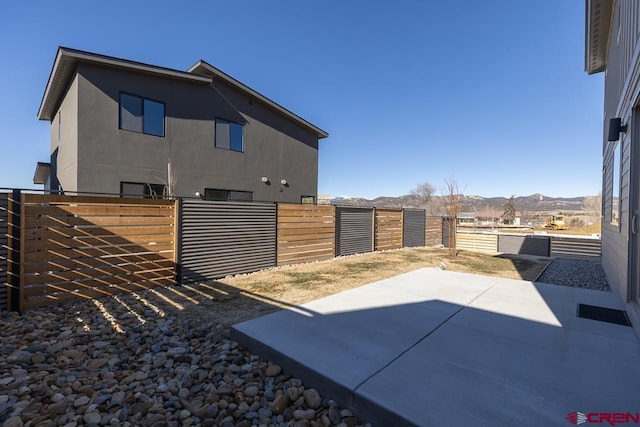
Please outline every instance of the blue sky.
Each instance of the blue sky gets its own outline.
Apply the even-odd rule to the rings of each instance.
[[[397,1],[212,1],[86,1],[32,2],[5,0],[0,3],[0,176],[0,187],[35,187],[32,182],[35,163],[48,160],[49,123],[38,121],[36,115],[58,45],[184,70],[201,58],[329,132],[330,136],[320,142],[319,193],[367,197],[403,195],[425,180],[440,190],[446,178],[454,177],[465,194],[488,196],[526,195],[538,192],[550,196],[575,196],[595,194],[601,189],[601,170],[603,75],[587,76],[584,70],[584,0]]]

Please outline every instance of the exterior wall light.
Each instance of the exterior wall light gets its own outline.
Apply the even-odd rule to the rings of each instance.
[[[281,179],[280,183],[283,185],[287,185],[287,181],[285,179]]]
[[[627,133],[627,125],[622,125],[621,118],[617,117],[619,118],[614,118],[610,119],[609,123],[608,140],[609,142],[618,141],[620,138],[620,133]]]
[[[270,180],[265,176],[263,176],[262,178],[261,176],[261,181],[264,183],[266,183]]]

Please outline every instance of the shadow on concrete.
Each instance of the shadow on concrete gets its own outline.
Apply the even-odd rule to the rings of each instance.
[[[304,305],[305,312],[286,310],[233,326],[232,337],[258,354],[272,360],[353,410],[360,419],[382,425],[466,425],[471,421],[478,425],[553,425],[563,423],[570,412],[632,412],[636,410],[637,383],[633,378],[640,378],[640,345],[631,328],[578,318],[576,312],[577,302],[619,308],[623,305],[617,296],[607,293],[428,269],[423,269],[335,295]],[[608,363],[613,354],[617,363]]]

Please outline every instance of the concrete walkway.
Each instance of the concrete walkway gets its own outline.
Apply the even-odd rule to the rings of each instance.
[[[232,337],[254,352],[281,365],[287,370],[354,411],[358,419],[378,425],[569,425],[567,414],[577,411],[584,413],[640,412],[640,343],[631,328],[577,317],[577,303],[622,309],[624,304],[616,294],[537,283],[429,269],[418,270],[236,325],[232,329]]]

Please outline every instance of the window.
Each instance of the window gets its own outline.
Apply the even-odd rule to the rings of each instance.
[[[244,129],[244,125],[221,119],[215,119],[215,126],[214,147],[240,152],[244,152],[244,143],[243,139]]]
[[[301,204],[315,204],[315,197],[313,196],[301,196]]]
[[[216,189],[205,188],[204,199],[214,201],[230,201],[253,202],[253,192]]]
[[[611,188],[611,224],[619,225],[620,197],[620,165],[621,155],[620,150],[621,142],[618,142],[613,150]]]
[[[142,183],[128,182],[120,182],[120,193],[122,197],[129,197],[152,198],[162,198],[164,194],[165,189],[165,185],[161,184]]]
[[[120,129],[141,133],[163,137],[165,136],[164,122],[165,120],[165,106],[163,103],[124,93],[120,93],[120,116],[119,121],[120,125]]]

